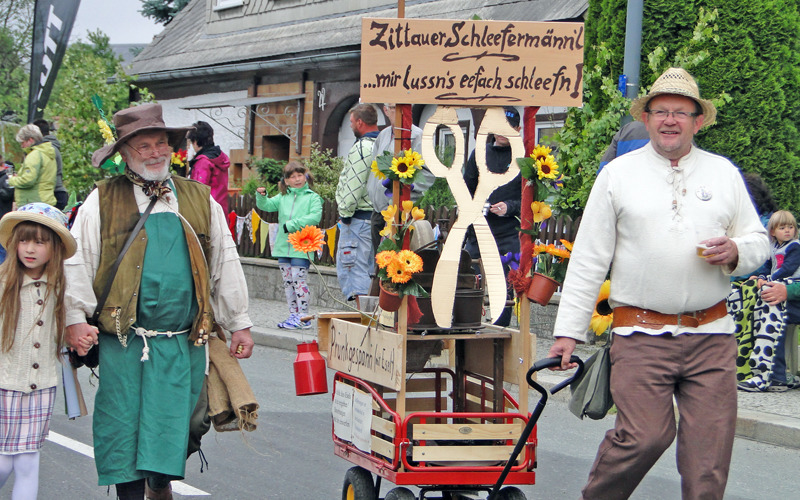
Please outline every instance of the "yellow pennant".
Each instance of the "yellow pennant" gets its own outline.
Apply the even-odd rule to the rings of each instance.
[[[256,244],[256,234],[260,225],[261,219],[257,212],[253,208],[251,211],[251,241]]]
[[[329,250],[329,254],[330,254],[332,258],[335,258],[334,250],[335,250],[336,237],[338,226],[334,224],[334,226],[325,230],[327,238],[327,246]]]

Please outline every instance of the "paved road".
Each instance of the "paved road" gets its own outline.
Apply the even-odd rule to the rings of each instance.
[[[294,355],[291,351],[257,346],[253,358],[242,364],[261,405],[258,431],[251,433],[211,433],[206,436],[203,447],[210,465],[201,474],[199,458],[193,457],[188,461],[186,481],[176,487],[176,498],[236,500],[300,500],[341,498],[341,484],[349,463],[333,455],[330,433],[330,395],[295,397],[292,368]],[[575,419],[561,402],[553,401],[547,406],[540,422],[539,466],[536,485],[523,488],[528,498],[576,498],[586,476],[598,444],[605,430],[612,425],[611,417],[599,422]],[[70,421],[60,414],[53,418],[51,442],[46,443],[42,453],[40,499],[114,499],[114,493],[96,485],[96,475],[92,459],[85,455],[91,453],[91,417]],[[745,500],[765,498],[798,498],[796,483],[797,450],[737,439],[733,467],[726,500]],[[632,498],[640,500],[680,500],[679,478],[674,465],[674,449],[670,449],[662,458]],[[82,374],[88,405],[92,405],[93,390],[86,379],[87,372]],[[10,499],[9,483],[0,493],[0,499]],[[384,482],[382,496],[393,485]]]

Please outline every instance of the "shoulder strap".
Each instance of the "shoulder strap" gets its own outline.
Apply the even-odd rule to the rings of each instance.
[[[88,323],[97,326],[97,321],[110,292],[116,273],[122,260],[125,255],[140,231],[153,208],[158,198],[152,197],[151,201],[133,229],[116,259],[109,273],[109,278],[106,283],[102,294],[98,299],[96,308]]]

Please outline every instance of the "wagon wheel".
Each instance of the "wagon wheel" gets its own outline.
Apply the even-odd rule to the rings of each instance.
[[[508,486],[510,487],[505,487],[500,490],[498,498],[500,500],[527,500],[526,496],[518,487]]]
[[[342,495],[342,500],[378,500],[371,474],[371,473],[364,468],[356,466],[349,469],[346,473],[343,486]]]
[[[386,496],[384,500],[416,500],[416,495],[410,490],[404,487],[398,487],[389,491]]]

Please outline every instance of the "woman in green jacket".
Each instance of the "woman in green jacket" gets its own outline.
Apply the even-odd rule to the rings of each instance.
[[[303,164],[298,161],[291,161],[284,167],[283,178],[279,184],[280,194],[270,198],[266,197],[266,188],[258,187],[256,197],[257,208],[269,212],[278,212],[278,231],[272,256],[278,258],[290,314],[286,320],[278,324],[279,328],[292,329],[311,329],[311,322],[302,320],[308,313],[309,290],[306,279],[310,262],[307,254],[296,251],[288,243],[288,235],[305,227],[319,225],[322,215],[322,198],[309,187],[313,184],[313,176]]]
[[[23,163],[17,170],[15,174],[8,178],[8,184],[15,188],[15,202],[18,207],[35,202],[42,202],[55,206],[56,200],[54,193],[57,169],[55,149],[50,142],[45,142],[40,130],[36,125],[29,124],[20,128],[15,138],[27,153]]]

